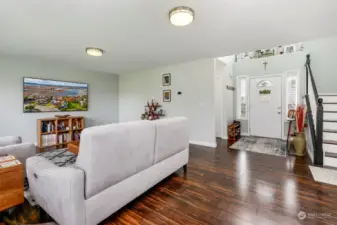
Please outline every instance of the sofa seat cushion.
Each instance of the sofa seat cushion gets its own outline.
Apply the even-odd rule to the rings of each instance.
[[[86,200],[87,199],[115,184],[153,165],[154,153],[155,128],[154,123],[147,121],[136,121],[127,123],[115,124],[99,126],[85,129],[82,133],[79,152],[76,163],[76,167],[83,169],[85,173]]]
[[[189,147],[188,130],[188,120],[183,117],[175,117],[177,118],[172,118],[157,120],[155,122],[156,132],[155,149],[154,164],[155,164],[188,148]]]

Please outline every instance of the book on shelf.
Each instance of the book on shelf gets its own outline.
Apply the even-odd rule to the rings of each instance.
[[[48,133],[56,131],[55,130],[55,126],[53,122],[51,121],[42,121],[41,128],[41,132],[43,133],[47,133],[48,131]]]
[[[78,132],[74,132],[73,137],[74,142],[75,141],[79,141],[80,139],[80,134],[82,133]]]
[[[69,133],[62,133],[64,134],[59,134],[58,137],[58,143],[61,144],[66,143],[71,141],[71,140],[70,136],[71,137]]]
[[[42,146],[44,147],[54,145],[56,144],[56,134],[49,134],[47,135],[42,135]]]

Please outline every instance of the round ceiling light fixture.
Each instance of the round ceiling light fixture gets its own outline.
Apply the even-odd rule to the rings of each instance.
[[[86,48],[86,53],[91,56],[96,56],[96,57],[104,55],[103,54],[103,50],[98,48],[97,48],[90,47]]]
[[[180,6],[172,9],[169,13],[169,17],[172,24],[176,26],[184,26],[188,25],[193,22],[194,16],[194,10],[188,7],[184,6]]]

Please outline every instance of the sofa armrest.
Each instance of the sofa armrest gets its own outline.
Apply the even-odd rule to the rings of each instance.
[[[21,137],[11,136],[7,136],[5,137],[0,137],[0,147],[10,145],[22,143]]]
[[[34,144],[28,143],[23,143],[21,144],[15,144],[2,147],[0,147],[0,155],[4,155],[6,154],[15,156],[25,167],[26,161],[26,159],[35,155],[36,153],[36,148]]]
[[[85,218],[84,181],[84,172],[80,169],[69,167],[58,167],[50,161],[40,156],[35,156],[27,159],[27,175],[29,182],[30,190],[38,204],[55,220],[60,224],[65,225],[85,225]]]

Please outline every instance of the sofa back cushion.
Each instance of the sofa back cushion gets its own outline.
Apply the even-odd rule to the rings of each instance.
[[[87,199],[115,184],[153,165],[154,155],[155,125],[148,121],[133,122],[100,126],[85,129],[82,133],[78,157],[76,162],[76,166],[84,170],[86,177],[85,191]]]
[[[189,147],[188,128],[188,120],[182,116],[173,118],[157,120],[154,122],[156,127],[155,153],[154,160],[154,164],[155,164],[188,148]]]
[[[4,137],[0,137],[0,147],[11,145],[18,144],[22,143],[22,141],[21,137],[15,136],[6,136]]]

